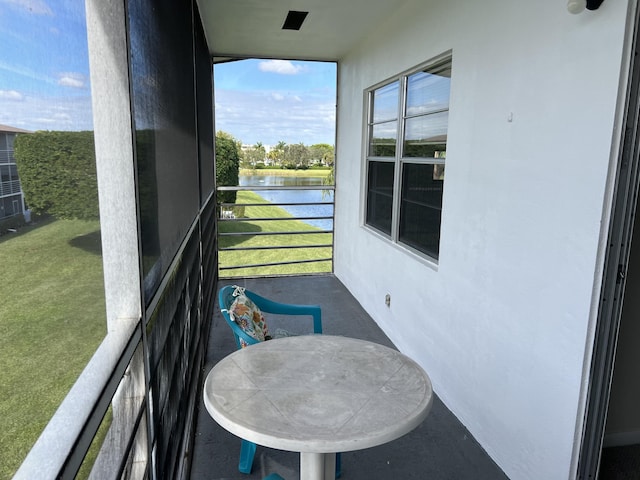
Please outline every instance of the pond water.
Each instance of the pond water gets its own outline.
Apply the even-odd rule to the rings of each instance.
[[[271,203],[295,203],[318,202],[333,202],[333,192],[324,192],[320,190],[270,190],[268,191],[256,191],[255,193]],[[268,175],[239,175],[239,186],[315,186],[322,185],[323,177],[303,177]],[[333,205],[298,205],[296,206],[285,206],[281,207],[292,215],[298,217],[333,216]],[[333,230],[333,220],[307,220],[306,223],[327,230]]]

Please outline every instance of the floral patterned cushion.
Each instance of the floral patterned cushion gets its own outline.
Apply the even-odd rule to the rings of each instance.
[[[255,305],[253,301],[246,296],[243,291],[236,293],[236,298],[228,310],[230,317],[243,331],[253,338],[259,341],[263,341],[271,339],[266,322],[259,308]],[[243,348],[248,344],[242,339],[239,340]]]

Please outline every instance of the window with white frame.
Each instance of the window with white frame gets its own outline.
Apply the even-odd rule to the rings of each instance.
[[[366,195],[365,224],[388,236],[391,241],[401,244],[437,261],[439,253],[441,214],[447,139],[451,70],[451,56],[401,75],[368,92],[368,108],[366,172]]]

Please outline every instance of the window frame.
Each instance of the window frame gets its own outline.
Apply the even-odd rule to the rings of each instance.
[[[451,94],[449,89],[446,107],[423,113],[408,114],[407,109],[408,90],[410,77],[421,72],[436,72],[443,68],[448,71],[450,79],[453,61],[453,52],[449,51],[367,88],[364,92],[364,137],[363,142],[364,152],[363,159],[361,224],[369,231],[380,236],[401,249],[409,252],[435,266],[439,262],[443,203],[441,198],[440,205],[440,220],[438,226],[438,247],[435,255],[427,253],[400,239],[401,235],[401,226],[403,174],[405,165],[429,165],[446,167],[446,158],[447,137],[444,141],[444,156],[436,155],[441,150],[436,150],[433,156],[406,156],[405,148],[406,120],[447,112],[446,131],[448,133]],[[391,120],[386,118],[380,121],[374,121],[374,98],[376,92],[397,82],[399,84],[397,112],[395,119],[397,123],[395,156],[377,156],[372,154],[373,136],[373,127]],[[372,162],[391,162],[394,166],[392,190],[391,225],[390,232],[381,230],[369,220],[370,167]]]

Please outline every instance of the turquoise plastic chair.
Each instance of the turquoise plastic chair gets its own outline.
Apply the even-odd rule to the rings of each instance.
[[[234,285],[222,287],[219,291],[218,300],[223,317],[233,332],[238,349],[242,348],[241,338],[248,346],[260,342],[248,334],[235,322],[231,318],[228,310],[233,303],[237,295],[241,291],[264,313],[268,313],[284,315],[304,315],[313,317],[313,333],[322,334],[321,308],[317,305],[302,305],[278,303],[263,297],[249,290]],[[256,450],[256,444],[243,439],[241,443],[240,459],[238,468],[241,473],[250,474]],[[341,453],[336,453],[336,478],[341,477]]]
[[[313,317],[313,333],[322,334],[321,307],[317,305],[301,305],[287,304],[275,302],[261,296],[253,292],[234,285],[221,288],[219,292],[219,303],[223,317],[232,330],[234,335],[237,347],[241,349],[241,338],[248,346],[260,342],[248,334],[230,318],[228,311],[236,297],[235,293],[237,289],[241,289],[248,298],[253,301],[260,310],[265,313],[288,315],[305,315]]]

